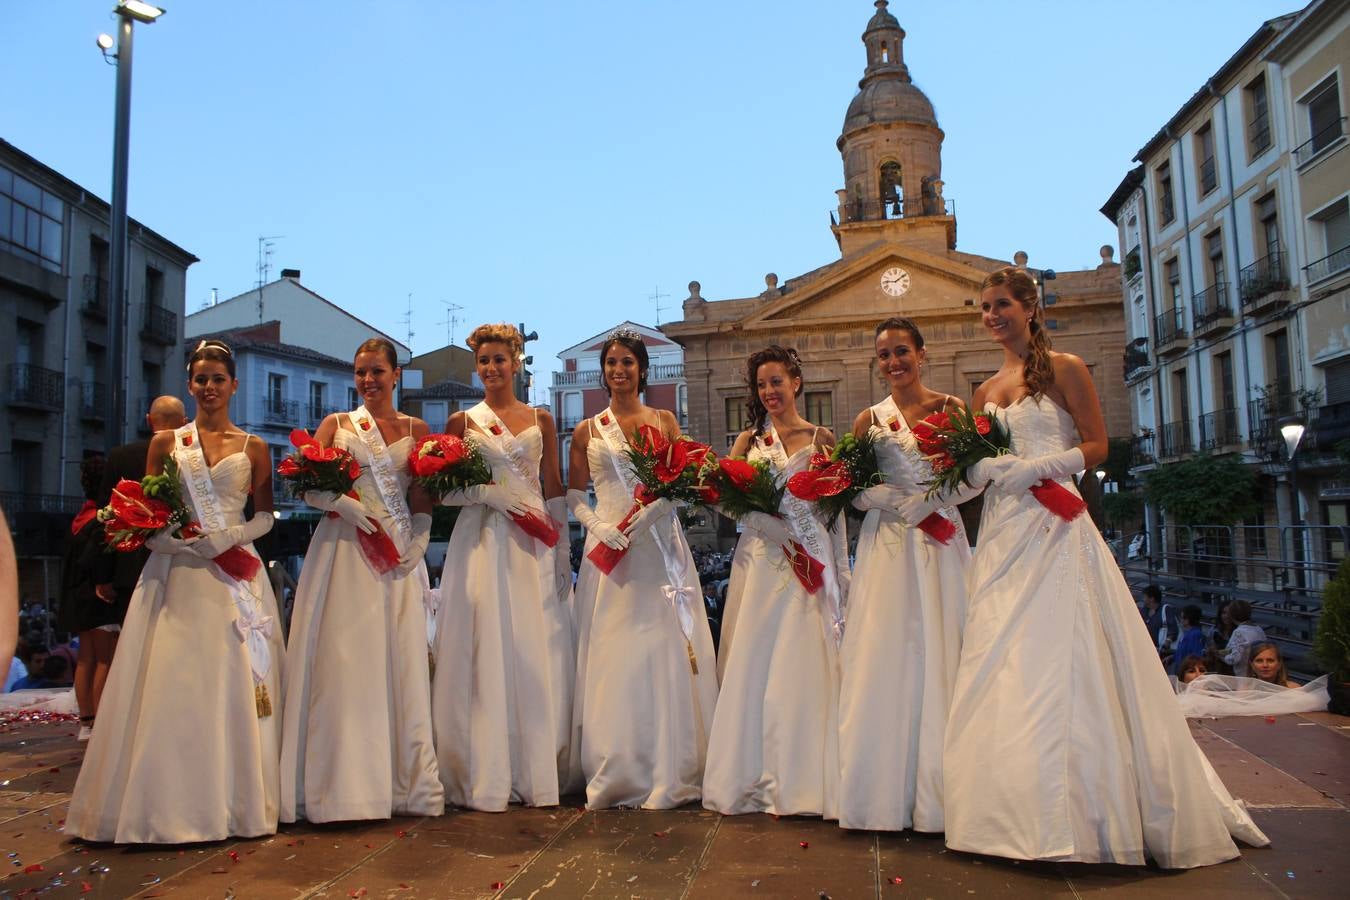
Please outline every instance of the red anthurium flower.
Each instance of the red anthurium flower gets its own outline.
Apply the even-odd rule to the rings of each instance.
[[[637,442],[640,448],[650,455],[657,456],[663,455],[671,443],[659,428],[647,424],[640,427],[637,434]]]
[[[669,484],[679,478],[689,463],[688,448],[684,442],[669,443],[661,450],[653,469],[655,476],[663,483]]]
[[[707,482],[698,486],[697,490],[705,503],[714,504],[721,500],[721,492],[716,483],[712,482]]]
[[[659,498],[645,485],[640,483],[634,487],[634,499],[638,504],[646,506]]]
[[[359,477],[361,473],[361,468],[357,460],[353,457],[350,457],[348,464],[348,474],[350,478],[355,479]]]
[[[302,448],[308,445],[317,443],[316,439],[311,436],[306,430],[297,428],[292,430],[290,434],[290,443],[297,448]]]
[[[974,417],[975,427],[979,435],[988,435],[992,427],[988,416],[984,414],[978,414]]]
[[[718,466],[731,482],[740,490],[750,490],[756,476],[756,470],[747,460],[735,458],[720,458],[718,462]]]
[[[167,525],[172,514],[172,509],[165,503],[157,499],[145,497],[139,482],[122,479],[114,489],[110,498],[110,505],[120,521],[133,528],[151,530],[157,530]]]
[[[817,452],[812,454],[808,462],[809,469],[823,469],[831,465],[829,456],[823,453]]]
[[[839,461],[831,464],[817,473],[816,489],[819,496],[832,496],[842,492],[851,486],[852,482],[845,465]]]
[[[681,438],[679,442],[685,447],[685,451],[690,464],[701,469],[707,461],[711,451],[711,447],[686,438]]]
[[[340,452],[337,448],[329,447],[323,447],[316,442],[302,446],[301,453],[305,459],[315,462],[331,462],[337,460]]]
[[[278,466],[277,470],[278,474],[284,477],[290,477],[302,471],[301,467],[289,456],[284,458]]]

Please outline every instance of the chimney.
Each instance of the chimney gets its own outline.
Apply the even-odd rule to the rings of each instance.
[[[280,276],[283,279],[288,279],[299,283],[301,276],[301,270],[289,268],[281,269]]]

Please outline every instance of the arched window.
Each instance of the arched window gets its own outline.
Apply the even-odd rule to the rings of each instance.
[[[898,218],[903,216],[904,211],[901,172],[901,165],[893,160],[882,163],[880,170],[880,205],[882,218]]]
[[[889,51],[887,42],[883,41],[881,44],[881,62],[885,64],[890,62]]]

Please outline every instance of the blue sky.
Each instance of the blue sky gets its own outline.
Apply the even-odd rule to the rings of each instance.
[[[198,309],[214,287],[226,298],[254,285],[259,235],[276,235],[272,273],[300,267],[306,285],[402,340],[410,292],[416,353],[445,344],[448,301],[463,306],[457,340],[479,321],[523,320],[541,335],[534,352],[537,390],[545,387],[558,350],[626,318],[654,325],[656,289],[670,321],[694,279],[708,300],[754,295],[770,270],[784,280],[839,257],[827,220],[843,175],[835,141],[865,63],[860,34],[874,11],[870,0],[509,2],[300,0],[258,4],[168,0],[161,21],[136,28],[129,201],[131,214],[202,258],[188,274],[187,307]],[[903,55],[915,82],[930,96],[944,132],[944,193],[958,204],[958,249],[1001,258],[1025,248],[1034,265],[1063,269],[1096,266],[1101,243],[1116,243],[1116,231],[1097,211],[1125,173],[1135,152],[1264,20],[1297,8],[1269,0],[898,3],[890,7],[907,32]],[[114,77],[93,43],[99,31],[113,32],[112,0],[1,2],[0,136],[106,198],[109,193]]]

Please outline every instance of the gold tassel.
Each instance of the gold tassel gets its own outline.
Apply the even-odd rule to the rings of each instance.
[[[255,685],[255,705],[258,718],[265,718],[271,716],[273,712],[269,694],[265,683],[258,681]]]
[[[692,675],[698,675],[699,671],[695,653],[691,642],[686,641],[687,652],[691,668]]]
[[[436,665],[434,653],[429,649],[427,654],[428,662],[429,676],[430,680],[434,681],[435,671]]]

